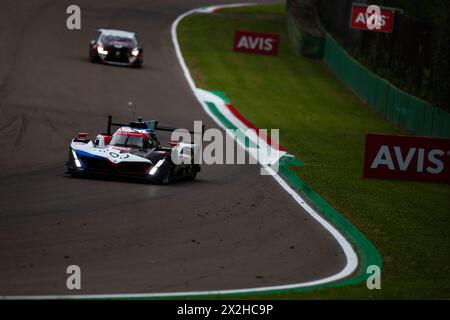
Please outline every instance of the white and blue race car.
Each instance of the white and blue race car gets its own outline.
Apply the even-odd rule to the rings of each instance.
[[[72,139],[70,144],[68,160],[66,164],[67,173],[73,176],[80,175],[107,175],[137,178],[160,184],[167,184],[180,179],[194,179],[201,168],[194,160],[199,148],[196,144],[169,141],[169,146],[161,146],[160,142],[156,133],[156,130],[173,131],[178,129],[159,125],[157,120],[144,121],[140,118],[127,124],[113,123],[109,115],[107,132],[97,135],[94,141],[90,140],[87,133],[80,132],[77,137]],[[111,126],[119,126],[118,130],[111,134]]]

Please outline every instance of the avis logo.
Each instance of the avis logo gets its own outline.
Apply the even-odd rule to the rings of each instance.
[[[351,22],[350,27],[354,29],[365,30],[369,30],[381,32],[385,32],[389,33],[393,31],[393,24],[395,16],[395,9],[392,8],[380,7],[376,5],[371,5],[367,6],[364,4],[353,3],[352,6],[351,18]]]
[[[234,38],[234,45],[233,50],[235,51],[257,53],[255,54],[273,55],[277,55],[278,51],[279,36],[275,34],[259,33],[255,32],[243,31],[236,31]]]
[[[365,143],[364,178],[394,179],[418,180],[450,183],[450,139],[425,137],[371,134],[367,134]]]
[[[386,25],[386,16],[381,14],[381,10],[379,6],[373,5],[369,5],[371,6],[368,6],[365,13],[361,12],[359,12],[355,20],[355,23],[361,23],[364,25],[366,25],[369,30],[374,30],[374,29],[378,30],[382,28],[382,27]]]
[[[382,145],[377,154],[370,167],[372,169],[376,169],[381,165],[385,165],[390,170],[396,170],[396,166],[401,171],[406,171],[408,170],[413,158],[417,159],[415,167],[416,172],[424,172],[424,170],[432,174],[440,174],[444,169],[444,161],[438,158],[447,154],[443,150],[435,149],[429,151],[426,156],[430,165],[425,166],[425,149],[411,147],[405,156],[403,155],[400,146],[395,146],[391,149],[386,145]],[[390,153],[393,148],[393,155]],[[394,165],[394,158],[396,162]],[[417,154],[417,157],[413,157]]]
[[[245,36],[241,37],[237,45],[238,50],[239,49],[243,48],[253,50],[272,51],[273,49],[273,45],[274,39],[268,38],[263,38],[257,37],[253,38],[252,36]]]

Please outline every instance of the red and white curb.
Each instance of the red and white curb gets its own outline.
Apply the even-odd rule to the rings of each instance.
[[[202,89],[196,88],[195,91],[196,96],[206,107],[213,118],[220,123],[222,127],[225,127],[227,133],[233,136],[237,143],[249,153],[251,157],[257,161],[263,168],[276,166],[281,158],[287,154],[283,147],[280,147],[276,141],[272,141],[271,137],[267,135],[267,132],[260,130],[241,115],[238,110],[222,98],[208,91]],[[220,121],[215,113],[211,111],[209,104],[213,104],[215,107],[215,112],[219,112],[221,116],[225,118],[227,122],[232,124],[232,128]],[[247,144],[241,139],[238,139],[238,136],[244,136],[253,143]],[[234,129],[234,131],[230,131],[230,129]]]

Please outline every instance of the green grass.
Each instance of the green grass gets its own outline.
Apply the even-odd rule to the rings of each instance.
[[[306,164],[302,167],[293,168],[299,176],[372,241],[383,256],[382,289],[369,291],[363,284],[331,289],[324,289],[303,293],[287,293],[276,295],[270,298],[450,298],[450,185],[397,181],[370,180],[362,178],[364,141],[365,133],[410,134],[390,123],[372,111],[338,81],[322,62],[298,56],[291,48],[286,34],[284,8],[280,5],[227,9],[211,15],[198,15],[187,18],[180,24],[178,32],[183,54],[199,88],[224,91],[237,108],[252,122],[260,128],[280,128],[280,143]],[[236,29],[281,33],[279,57],[262,56],[235,52],[231,51],[233,34]],[[252,296],[252,298],[264,298],[268,296]]]

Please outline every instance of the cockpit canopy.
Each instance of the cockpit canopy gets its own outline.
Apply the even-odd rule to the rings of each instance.
[[[147,133],[137,132],[117,131],[113,136],[109,144],[109,145],[113,146],[122,147],[132,148],[147,149],[152,148],[156,146],[156,144],[152,136]]]

